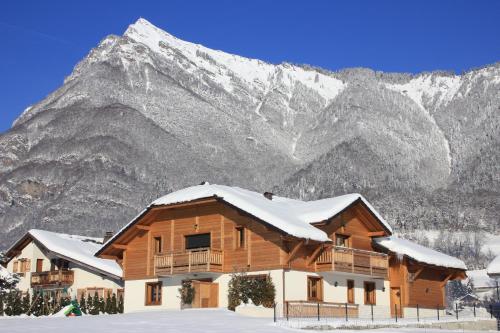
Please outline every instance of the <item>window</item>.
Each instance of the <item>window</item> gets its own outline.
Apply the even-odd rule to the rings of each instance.
[[[322,279],[319,277],[308,277],[307,283],[308,282],[307,288],[308,290],[308,300],[311,301],[320,301],[323,299],[322,288]]]
[[[18,273],[19,262],[17,260],[13,262],[13,273]]]
[[[375,305],[376,303],[376,286],[374,282],[364,282],[364,298],[365,304],[371,304]]]
[[[162,241],[162,237],[160,236],[156,237],[154,237],[154,249],[155,253],[161,253],[163,252]]]
[[[208,233],[206,234],[202,234],[185,236],[185,249],[189,250],[189,249],[210,248],[211,244],[210,239],[210,234]]]
[[[355,303],[354,290],[354,280],[347,280],[347,301],[349,304],[353,304]]]
[[[154,282],[152,283],[146,283],[146,305],[161,305],[162,282]]]
[[[347,247],[349,246],[348,241],[349,240],[349,236],[345,235],[336,234],[335,237],[335,244],[336,246]]]
[[[242,227],[237,227],[236,230],[236,247],[239,248],[244,248],[245,246],[245,229]]]
[[[43,259],[37,259],[36,264],[36,272],[42,272],[43,270]]]

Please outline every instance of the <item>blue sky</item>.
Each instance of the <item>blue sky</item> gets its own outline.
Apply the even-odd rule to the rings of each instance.
[[[66,1],[4,1],[0,6],[0,132],[6,131],[24,108],[40,100],[62,84],[64,77],[70,74],[76,63],[81,59],[108,34],[120,34],[139,17],[143,17],[177,37],[229,52],[277,63],[285,61],[310,64],[334,70],[350,67],[365,67],[385,71],[421,72],[440,69],[459,72],[500,61],[500,1],[451,1],[385,1],[269,1],[173,1]]]

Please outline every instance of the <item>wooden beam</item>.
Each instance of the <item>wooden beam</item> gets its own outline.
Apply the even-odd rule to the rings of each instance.
[[[368,235],[370,237],[376,237],[385,236],[386,234],[386,232],[384,231],[376,231],[374,232],[369,232]]]
[[[446,284],[454,274],[452,273],[450,274],[446,277],[446,278],[440,285],[440,287],[444,287]]]
[[[99,258],[105,259],[118,260],[119,260],[118,257],[119,256],[109,255],[102,254],[98,256],[100,257]]]
[[[313,262],[314,262],[317,257],[322,249],[324,248],[324,245],[322,244],[318,246],[311,255],[311,256],[307,262],[307,266],[308,266]]]
[[[148,231],[151,230],[151,226],[141,225],[135,225],[136,228],[140,230]]]
[[[127,245],[121,244],[111,244],[112,247],[116,249],[122,250],[126,250],[127,249]]]
[[[409,272],[409,282],[414,282],[419,276],[423,271],[424,269],[424,267],[419,268],[415,273],[413,273]]]
[[[301,240],[292,250],[289,254],[287,260],[286,264],[289,264],[296,254],[301,248],[304,244],[304,240]]]

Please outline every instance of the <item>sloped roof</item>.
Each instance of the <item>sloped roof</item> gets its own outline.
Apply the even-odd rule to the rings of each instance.
[[[109,275],[120,278],[122,277],[122,269],[114,260],[97,258],[93,255],[101,248],[103,239],[76,235],[72,235],[52,232],[44,230],[35,229],[31,229],[7,251],[8,255],[27,239],[31,238],[39,243],[49,251],[70,261],[85,265],[90,269]]]
[[[488,275],[500,275],[500,255],[499,255],[489,264],[486,270]]]
[[[349,194],[336,197],[313,201],[304,201],[276,196],[270,200],[260,193],[236,187],[204,183],[206,184],[189,187],[176,191],[159,198],[152,203],[105,244],[103,248],[120,236],[128,227],[133,225],[150,207],[183,203],[206,198],[217,198],[244,211],[292,236],[323,242],[331,241],[326,233],[310,224],[330,219],[357,201],[362,201],[375,216],[389,233],[392,233],[392,228],[369,203],[361,194]]]
[[[485,288],[492,288],[496,286],[495,280],[489,277],[486,269],[483,269],[479,270],[475,270],[467,271],[467,280],[463,282],[473,281],[472,282],[474,289]]]
[[[463,270],[466,270],[466,265],[462,260],[423,246],[413,242],[393,236],[385,237],[374,238],[374,242],[384,248],[394,253],[406,256],[419,262],[431,265],[439,266]]]

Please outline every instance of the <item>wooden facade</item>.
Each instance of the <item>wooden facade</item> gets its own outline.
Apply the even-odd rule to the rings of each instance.
[[[312,272],[331,271],[340,271],[382,278],[387,278],[388,265],[387,254],[376,252],[372,245],[372,237],[386,234],[378,222],[366,210],[361,204],[353,206],[329,221],[320,222],[317,226],[327,232],[332,240],[332,245],[292,237],[261,221],[222,202],[213,199],[197,201],[186,204],[152,208],[127,231],[117,238],[115,242],[105,249],[101,256],[107,258],[115,257],[122,265],[125,280],[132,280],[187,273],[205,272],[228,273],[239,271],[256,271],[286,268]],[[185,242],[194,235],[207,235],[210,246],[188,249]],[[349,241],[345,246],[332,246],[340,234]]]
[[[101,250],[100,256],[104,258],[115,258],[122,266],[124,280],[136,280],[190,273],[209,272],[221,274],[242,271],[258,271],[276,269],[288,269],[306,272],[322,272],[333,271],[356,274],[390,281],[391,312],[400,314],[403,307],[442,307],[444,303],[444,286],[449,279],[457,277],[464,272],[451,271],[438,267],[425,266],[405,258],[401,261],[397,257],[374,245],[373,238],[390,235],[387,230],[362,201],[356,202],[337,215],[325,221],[320,221],[312,224],[326,233],[332,242],[318,242],[293,237],[235,207],[214,198],[196,200],[185,203],[151,207],[122,233],[116,236],[113,242]],[[365,285],[365,305],[375,301],[375,293],[366,292],[375,285]],[[196,288],[204,288],[204,293],[214,293],[213,288],[199,284]],[[197,306],[201,307],[211,300],[199,301]],[[335,304],[324,311],[337,311]],[[312,282],[309,288],[322,288]],[[352,291],[349,302],[354,302],[354,295]],[[315,292],[319,295],[318,290],[311,289],[311,295]],[[317,296],[316,301],[321,301],[321,297]],[[198,243],[198,247],[191,244]]]

